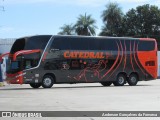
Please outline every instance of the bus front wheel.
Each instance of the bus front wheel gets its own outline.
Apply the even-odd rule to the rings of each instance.
[[[37,88],[41,87],[41,83],[32,83],[29,85],[33,88]]]
[[[51,88],[53,86],[54,82],[54,78],[53,77],[49,75],[45,75],[43,78],[42,83],[42,87],[45,88]]]

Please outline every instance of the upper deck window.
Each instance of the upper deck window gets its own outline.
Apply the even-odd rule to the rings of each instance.
[[[155,50],[155,42],[153,41],[139,41],[138,48],[139,51],[151,51]]]
[[[30,50],[39,49],[44,50],[44,49],[48,42],[51,37],[52,36],[47,35],[49,36],[45,35],[47,36],[35,36],[26,38],[18,39],[16,40],[11,49],[10,53],[14,54],[15,52],[23,50]]]
[[[54,38],[53,43],[52,41],[51,49],[69,50],[107,50],[116,51],[118,50],[116,40],[100,39],[94,38],[90,37],[92,38],[83,37],[85,38],[75,37],[76,38],[65,37],[67,38],[63,37],[57,37],[59,38]]]

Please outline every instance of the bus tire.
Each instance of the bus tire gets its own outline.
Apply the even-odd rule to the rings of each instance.
[[[30,86],[33,88],[37,88],[41,87],[41,83],[30,83]]]
[[[124,86],[124,85],[126,82],[126,76],[123,74],[119,74],[117,77],[116,81],[112,83],[115,85],[113,86]]]
[[[138,81],[139,81],[138,75],[133,73],[129,76],[129,77],[127,81],[130,86],[136,86]]]
[[[42,87],[45,88],[51,88],[53,86],[54,82],[54,78],[50,75],[45,75],[43,78],[42,83]]]
[[[104,86],[109,86],[113,83],[111,82],[102,82],[100,83]]]

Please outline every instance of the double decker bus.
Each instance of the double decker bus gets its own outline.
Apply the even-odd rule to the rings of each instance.
[[[76,36],[63,36],[55,35],[57,36],[47,35],[38,35],[36,36],[27,37],[21,38],[16,40],[11,49],[9,55],[9,60],[7,74],[7,82],[11,84],[30,84],[30,86],[34,88],[38,88],[42,86],[44,88],[51,88],[54,84],[69,83],[69,84],[76,83],[93,83],[97,82],[102,84],[104,86],[110,86],[112,83],[116,86],[122,86],[127,83],[131,86],[136,86],[138,81],[145,81],[152,80],[157,78],[157,44],[155,39],[149,38],[136,38],[114,37],[98,37]]]

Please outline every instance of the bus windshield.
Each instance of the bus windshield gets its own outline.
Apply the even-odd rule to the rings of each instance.
[[[7,73],[15,73],[19,71],[21,71],[20,62],[21,61],[12,61],[9,59],[8,58],[7,67],[7,71],[6,69]]]
[[[16,40],[11,49],[9,59],[9,66],[7,72],[12,72],[12,73],[27,69],[29,69],[37,66],[44,50],[48,42],[51,37],[50,35],[47,35],[43,36],[37,36],[29,37],[18,39]]]
[[[39,62],[41,55],[40,57],[40,53],[31,53],[33,54],[22,55],[18,56],[16,60],[17,61],[14,61],[10,59],[9,58],[8,67],[7,71],[12,73],[20,71],[27,69],[29,69],[37,66]]]

